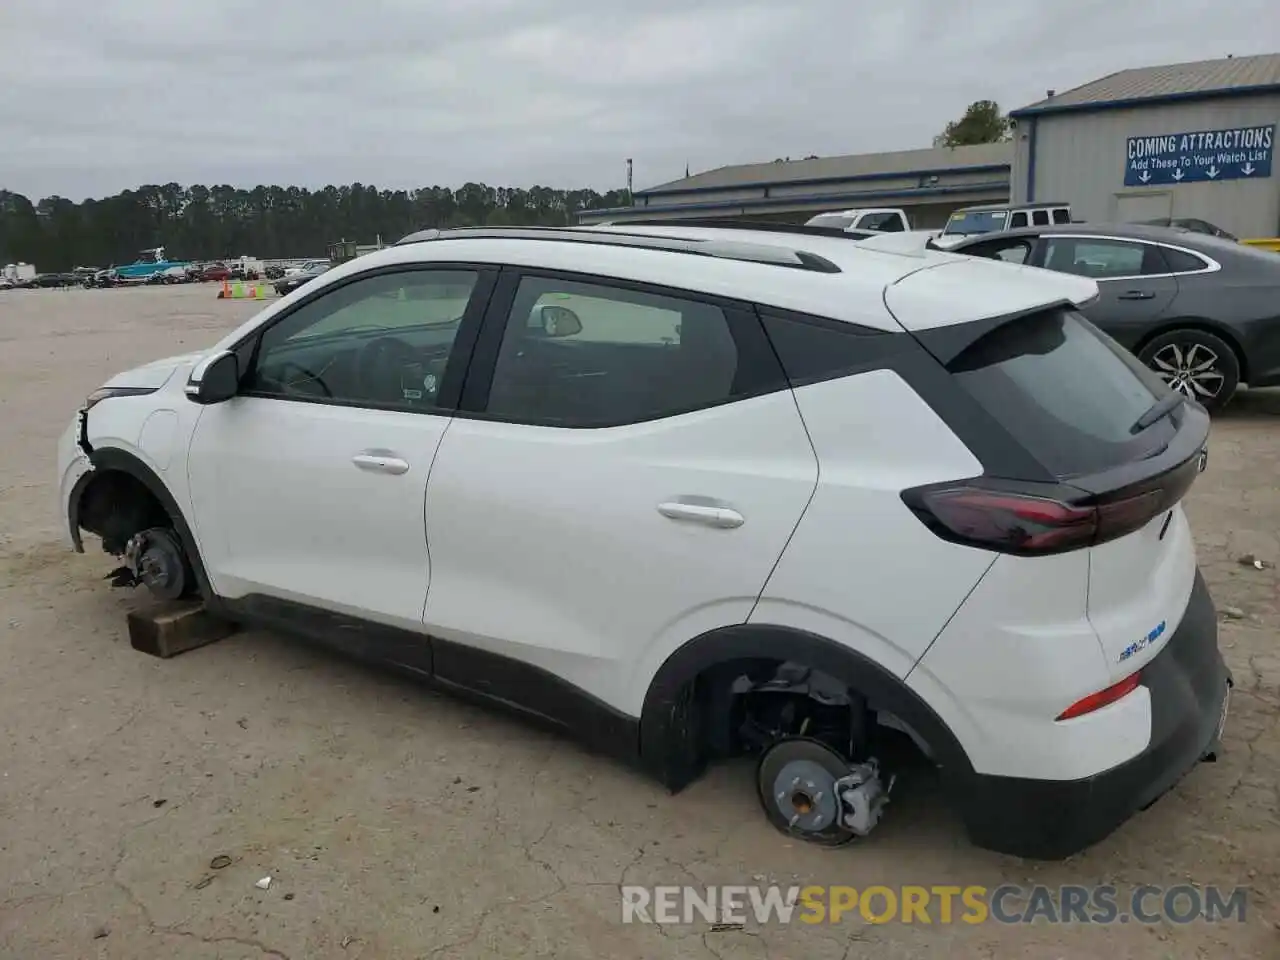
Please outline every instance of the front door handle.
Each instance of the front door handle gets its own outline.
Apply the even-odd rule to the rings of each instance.
[[[673,501],[659,504],[657,510],[663,516],[673,520],[680,520],[693,522],[720,529],[732,529],[742,526],[746,520],[742,514],[728,507],[688,503]]]
[[[1155,299],[1156,293],[1137,290],[1131,290],[1118,295],[1118,299],[1123,300],[1144,300]]]
[[[409,464],[404,460],[390,455],[362,453],[352,457],[352,463],[360,469],[372,472],[384,473],[394,475],[401,475],[409,471]]]

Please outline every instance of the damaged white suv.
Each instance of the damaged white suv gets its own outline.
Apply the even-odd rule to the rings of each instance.
[[[223,617],[298,632],[545,719],[681,788],[719,757],[755,754],[761,805],[779,829],[825,844],[868,834],[884,814],[899,746],[909,741],[932,760],[976,844],[1029,857],[1063,857],[1101,838],[1218,749],[1230,683],[1181,500],[1204,465],[1209,420],[1078,315],[1074,306],[1097,294],[1092,281],[928,250],[899,255],[798,228],[740,229],[691,226],[432,231],[340,266],[266,309],[204,354],[158,362],[118,376],[88,399],[60,442],[60,492],[73,544],[88,530],[124,560],[116,579],[164,597],[196,595]]]

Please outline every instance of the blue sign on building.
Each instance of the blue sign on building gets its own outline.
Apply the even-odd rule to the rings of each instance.
[[[1276,125],[1272,125],[1128,138],[1124,182],[1127,187],[1243,179],[1258,179],[1271,177]]]

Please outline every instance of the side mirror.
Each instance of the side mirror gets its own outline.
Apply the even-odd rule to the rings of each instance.
[[[238,359],[234,352],[226,351],[202,361],[193,371],[185,390],[189,400],[204,405],[220,403],[233,398],[238,391],[239,379]]]
[[[552,338],[572,336],[581,332],[583,328],[579,316],[571,309],[556,305],[545,305],[539,308],[538,314],[541,327],[545,335]]]

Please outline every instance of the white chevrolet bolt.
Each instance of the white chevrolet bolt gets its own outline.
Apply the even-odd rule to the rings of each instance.
[[[1097,294],[1093,281],[918,248],[896,252],[818,229],[688,225],[428,231],[332,270],[267,308],[205,353],[155,362],[115,377],[88,398],[61,440],[59,478],[70,539],[79,550],[86,531],[121,560],[115,579],[163,598],[198,597],[220,617],[300,633],[546,720],[682,789],[718,758],[755,755],[758,797],[769,819],[787,834],[830,845],[868,834],[884,816],[900,758],[918,750],[934,764],[974,843],[1035,858],[1062,858],[1102,838],[1218,750],[1231,684],[1181,501],[1205,464],[1209,419],[1081,317],[1076,308]]]

